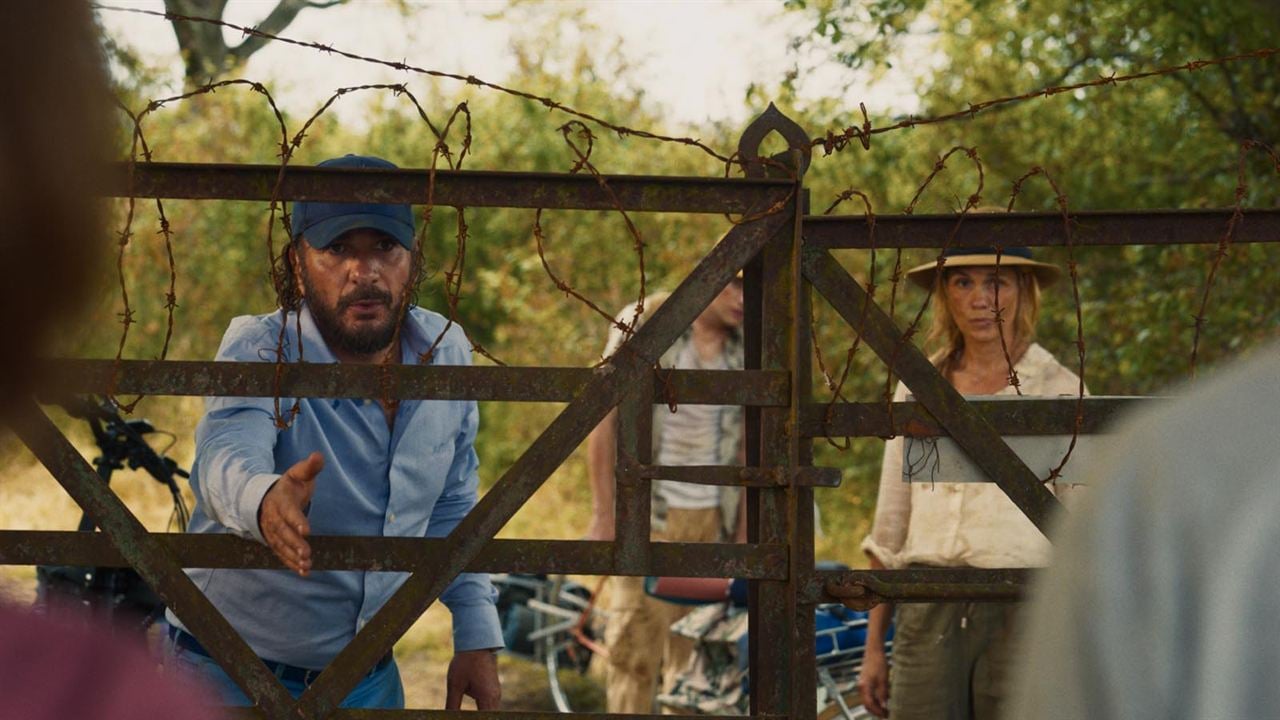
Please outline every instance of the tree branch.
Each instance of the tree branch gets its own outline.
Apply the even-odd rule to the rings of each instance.
[[[264,20],[255,27],[263,33],[277,34],[284,30],[302,10],[309,8],[328,8],[343,4],[346,0],[328,0],[320,2],[311,0],[280,0]],[[243,63],[247,58],[267,44],[268,39],[258,35],[250,35],[229,51],[236,64]]]

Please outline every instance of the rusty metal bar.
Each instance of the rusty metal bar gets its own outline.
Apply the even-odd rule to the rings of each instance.
[[[259,707],[273,717],[285,717],[293,705],[293,699],[217,609],[192,582],[166,547],[156,541],[112,492],[88,463],[33,401],[11,410],[7,417],[13,430],[101,530],[109,542],[204,645],[227,673]]]
[[[652,461],[653,396],[651,386],[637,388],[622,401],[617,412],[617,453],[615,467],[616,486],[615,497],[615,540],[613,546],[615,566],[631,575],[650,574],[645,572],[651,560],[651,513],[652,507],[651,484],[641,480],[640,467]]]
[[[791,585],[796,595],[795,601],[797,629],[794,652],[803,676],[797,694],[812,692],[816,696],[818,683],[815,652],[816,620],[813,604],[803,602],[799,596],[801,589],[811,581],[815,570],[816,517],[814,485],[797,483],[796,539],[792,543],[791,566],[795,568]],[[801,431],[802,410],[813,401],[812,309],[812,287],[803,277],[799,254],[802,240],[802,225],[796,236],[794,267],[796,275],[797,299],[793,318],[794,378],[788,421],[796,434],[797,460],[799,469],[813,468],[813,439],[805,437]],[[810,210],[807,190],[804,210],[807,215]],[[809,717],[807,710],[801,708],[801,717]]]
[[[751,632],[751,708],[753,713],[784,713],[792,717],[806,717],[814,712],[813,691],[801,700],[806,687],[804,666],[806,655],[812,665],[813,649],[812,631],[808,635],[808,652],[801,647],[804,628],[798,617],[795,589],[797,546],[806,542],[795,530],[799,503],[795,486],[791,485],[758,490],[757,512],[760,543],[788,543],[792,573],[787,582],[752,582]],[[798,263],[792,250],[799,245],[798,228],[794,223],[773,237],[763,251],[763,274],[761,338],[761,368],[792,371],[795,361],[794,326],[797,297]],[[790,421],[790,408],[765,408],[760,415],[761,456],[760,465],[765,473],[779,469],[789,476],[798,463],[797,428]],[[801,200],[798,196],[794,202],[798,212]]]
[[[943,426],[918,402],[892,403],[892,424],[885,402],[805,404],[801,416],[801,434],[807,438],[830,437],[887,437],[894,435],[929,437],[947,435]],[[1027,398],[1007,401],[971,401],[969,405],[1000,434],[1007,436],[1072,434],[1078,405],[1076,399]],[[1153,401],[1160,402],[1158,398],[1093,397],[1084,399],[1082,434],[1102,433],[1120,415],[1131,412]]]
[[[669,480],[695,484],[751,487],[786,487],[792,484],[801,487],[839,487],[841,480],[840,468],[823,467],[765,468],[750,466],[641,466],[636,469],[640,478]]]
[[[765,179],[614,175],[603,176],[613,194],[606,192],[592,175],[584,174],[438,170],[434,182],[434,203],[441,206],[569,209],[615,211],[619,204],[624,210],[702,213],[743,213],[780,202],[790,195],[791,183]],[[270,201],[280,168],[275,165],[252,165],[146,162],[135,165],[132,187],[128,181],[129,164],[116,162],[107,176],[102,194],[117,197]],[[426,203],[429,183],[428,169],[349,169],[289,166],[276,199],[333,202]]]
[[[561,540],[503,540],[492,540],[465,569],[472,572],[570,573],[588,575],[653,574],[781,580],[786,578],[788,563],[785,546],[767,545],[665,543],[654,545],[649,565],[642,572],[628,573],[613,561],[611,543]],[[311,538],[314,567],[325,570],[414,571],[430,570],[447,547],[445,540],[424,538],[315,536]],[[59,564],[126,568],[128,561],[105,534],[86,532],[1,530],[0,535],[0,565]],[[184,567],[274,569],[283,567],[272,552],[263,544],[230,535],[191,535],[180,533],[151,533],[150,540]]]
[[[957,214],[911,215],[876,215],[875,220],[875,246],[879,248],[914,248],[935,249],[945,247],[1038,246],[1055,246],[1064,244],[1062,217],[1057,213],[975,213],[965,217],[954,237]],[[1075,246],[1167,245],[1217,243],[1226,229],[1233,209],[1204,210],[1102,211],[1074,212],[1070,216],[1076,224],[1072,240]],[[864,249],[872,247],[867,220],[861,216],[806,216],[804,222],[805,242],[808,247],[827,249]],[[1246,210],[1233,238],[1234,243],[1280,243],[1280,210]]]
[[[969,405],[914,344],[903,338],[890,317],[866,295],[865,290],[824,250],[807,248],[803,255],[805,276],[851,327],[860,327],[864,304],[870,303],[862,328],[864,341],[887,363],[931,414],[937,419],[977,466],[992,479],[1042,532],[1047,532],[1051,514],[1060,507],[1060,503],[1018,456],[1006,445],[997,431]]]
[[[387,394],[400,399],[473,399],[481,401],[568,402],[577,397],[599,372],[591,368],[435,366],[400,365],[384,368],[370,365],[297,363],[284,364],[278,390],[276,384],[276,364],[263,362],[167,361],[57,360],[49,360],[44,387],[62,393],[106,393],[110,388],[121,394],[255,397],[321,397],[382,397]],[[767,405],[785,406],[789,397],[789,376],[783,372],[676,370],[663,374],[665,379],[640,378],[654,386],[660,382],[684,402],[706,404]]]
[[[526,718],[530,720],[564,720],[565,715],[553,712],[513,711],[466,711],[462,714],[441,710],[409,710],[395,711],[356,709],[338,709],[329,717],[335,720],[386,720],[390,718],[400,718],[408,720],[456,720],[461,717],[467,720],[512,720],[516,718]],[[622,718],[629,720],[670,720],[672,715],[636,714],[616,715],[601,713],[572,713],[573,720],[618,720]],[[743,716],[698,715],[699,720],[743,720]],[[783,720],[783,716],[762,715],[756,717],[760,720]],[[258,717],[246,714],[245,717]]]
[[[376,662],[471,561],[588,434],[622,398],[625,391],[641,379],[676,338],[778,230],[794,222],[793,213],[782,210],[734,227],[702,260],[651,317],[610,361],[601,367],[576,399],[562,412],[507,471],[449,536],[451,551],[443,556],[437,572],[415,572],[299,699],[299,710],[305,714],[324,716],[334,710],[362,673]]]
[[[898,603],[904,602],[1013,601],[1020,599],[1027,588],[1033,569],[926,568],[910,568],[898,570],[853,570],[816,572],[801,590],[802,601],[810,603],[825,602],[844,602],[864,608],[882,602]]]

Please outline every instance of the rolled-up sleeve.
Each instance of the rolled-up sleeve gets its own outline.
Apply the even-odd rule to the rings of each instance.
[[[274,450],[278,432],[273,417],[274,402],[270,399],[218,397],[206,400],[206,414],[196,429],[196,453],[192,483],[193,491],[209,516],[238,535],[264,542],[257,520],[258,510],[264,495],[280,476],[274,472]],[[266,341],[261,332],[255,332],[245,319],[237,319],[228,330],[216,357],[217,361],[258,361],[258,348]]]
[[[461,573],[442,593],[441,600],[449,609],[453,618],[453,642],[455,652],[501,648],[504,644],[496,607],[497,592],[486,573]],[[433,509],[427,532],[427,537],[446,537],[476,505],[478,498],[478,459],[474,445],[480,419],[476,402],[467,402],[461,427],[456,440],[455,451],[443,491]]]
[[[911,485],[902,479],[903,438],[899,436],[887,440],[879,483],[875,513],[871,531],[860,545],[863,552],[874,557],[889,568],[898,568],[897,558],[906,541],[911,512]],[[899,382],[893,397],[893,402],[899,402],[906,398],[906,386]]]

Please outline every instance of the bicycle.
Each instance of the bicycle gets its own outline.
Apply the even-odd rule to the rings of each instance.
[[[508,653],[545,664],[551,695],[559,712],[574,712],[562,686],[559,671],[566,666],[584,673],[592,655],[605,651],[595,640],[602,635],[605,613],[594,606],[592,592],[560,576],[499,574],[492,577],[499,590],[499,607]],[[659,703],[687,712],[726,714],[746,714],[747,698],[745,583],[737,580],[736,592],[728,593],[741,601],[706,603],[673,625],[671,630],[696,640],[700,650],[672,692],[659,696]],[[817,717],[821,720],[868,720],[872,716],[862,707],[857,682],[865,649],[867,614],[832,603],[816,607],[815,655],[817,662]],[[892,628],[885,652],[892,653]]]
[[[163,602],[132,568],[55,565],[37,566],[37,593],[35,607],[42,612],[76,607],[109,621],[112,626],[145,633],[164,613]],[[176,478],[189,478],[189,473],[146,441],[145,435],[162,434],[145,419],[124,420],[114,403],[105,399],[92,398],[58,402],[72,417],[86,421],[89,425],[100,453],[92,462],[101,480],[109,485],[114,472],[125,469],[142,469],[170,490],[174,507],[171,523],[184,532],[190,516]],[[92,520],[83,512],[76,530],[90,533],[96,529]]]
[[[494,574],[490,577],[499,592],[497,604],[504,635],[504,652],[545,665],[553,702],[560,712],[573,712],[569,696],[560,682],[560,671],[570,670],[582,675],[586,673],[592,656],[604,650],[596,639],[603,635],[601,627],[605,613],[594,606],[596,593],[562,575]]]

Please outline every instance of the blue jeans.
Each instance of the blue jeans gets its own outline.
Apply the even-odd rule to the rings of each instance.
[[[214,691],[221,703],[227,706],[248,706],[252,704],[240,688],[212,658],[176,645],[166,637],[165,644],[167,657],[172,659],[176,667],[186,671]],[[383,668],[363,677],[359,683],[343,701],[340,707],[359,709],[403,709],[405,705],[404,691],[397,665],[394,660]],[[280,680],[295,699],[307,688],[299,682]]]

